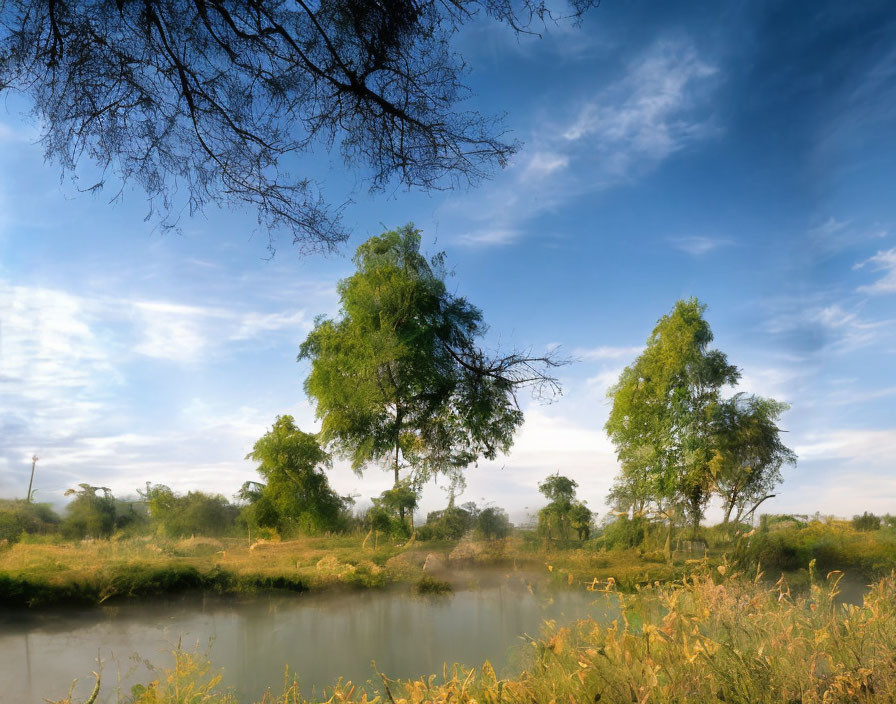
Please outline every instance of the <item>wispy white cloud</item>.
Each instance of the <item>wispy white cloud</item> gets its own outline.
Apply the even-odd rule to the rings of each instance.
[[[700,57],[690,40],[658,41],[630,64],[622,78],[584,97],[541,116],[532,129],[531,149],[489,188],[446,203],[444,212],[474,226],[458,226],[460,243],[473,246],[504,245],[518,240],[525,233],[527,223],[537,216],[558,209],[571,200],[635,181],[677,152],[720,132],[706,108],[718,71]]]
[[[244,340],[257,338],[262,334],[286,330],[296,332],[310,332],[312,324],[307,313],[303,310],[297,310],[265,314],[252,312],[241,315],[239,327],[231,339],[238,340]]]
[[[769,502],[767,510],[788,512],[819,511],[824,514],[847,517],[867,511],[878,513],[892,513],[896,498],[896,479],[892,475],[892,459],[896,450],[896,428],[860,429],[829,427],[796,437],[792,446],[799,459],[798,467],[785,470],[785,480],[778,492],[778,497]]]
[[[698,257],[705,255],[717,249],[733,245],[733,241],[729,239],[704,237],[700,236],[690,236],[688,237],[670,238],[670,242],[674,248],[693,256]]]
[[[596,361],[616,360],[625,359],[634,359],[644,349],[643,346],[610,346],[602,345],[597,347],[587,348],[578,348],[574,350],[573,356],[578,359],[591,362]]]
[[[762,326],[762,331],[781,337],[788,346],[811,353],[823,350],[842,353],[850,352],[876,344],[892,335],[896,319],[880,319],[874,320],[863,317],[860,306],[843,303],[832,303],[829,296],[818,294],[805,298],[782,298],[775,301]]]
[[[858,269],[867,266],[877,272],[883,272],[882,276],[872,284],[859,287],[858,292],[873,294],[881,294],[896,293],[896,248],[879,251],[873,256],[864,261],[857,264],[854,268]]]
[[[695,85],[717,73],[717,69],[699,58],[693,45],[688,41],[660,41],[630,67],[626,77],[583,105],[574,120],[561,133],[568,142],[579,142],[588,137],[594,138],[593,144],[614,162],[614,171],[622,172],[638,160],[660,161],[688,144],[715,131],[711,121],[686,115],[694,100],[693,90]]]
[[[520,179],[525,182],[539,180],[556,172],[568,167],[570,162],[569,156],[555,152],[543,151],[539,151],[534,153],[529,160],[522,173]]]
[[[512,244],[523,234],[522,230],[514,228],[483,228],[463,233],[457,239],[458,243],[468,246],[474,247],[483,246],[496,246]]]
[[[101,474],[120,472],[128,483],[139,477],[138,468],[152,462],[167,462],[169,477],[203,459],[189,449],[180,460],[165,448],[216,448],[211,454],[226,459],[225,444],[238,468],[250,435],[274,419],[255,416],[240,426],[224,423],[230,415],[217,409],[213,419],[206,414],[206,427],[196,426],[196,413],[183,421],[178,431],[160,430],[151,434],[130,430],[140,375],[161,373],[145,366],[159,362],[191,369],[200,361],[205,365],[243,349],[246,342],[262,348],[287,335],[291,344],[310,326],[305,311],[292,309],[268,311],[182,304],[162,300],[117,298],[74,294],[46,287],[14,285],[0,281],[0,462],[10,473],[0,479],[0,491],[19,491],[25,459],[38,452],[44,472],[52,465],[53,486],[90,474],[112,486]],[[304,422],[313,423],[313,414],[308,411]]]
[[[808,237],[811,247],[818,252],[825,254],[835,254],[856,245],[871,240],[882,239],[888,236],[888,230],[880,225],[865,227],[859,225],[852,220],[840,220],[832,216],[820,224],[809,229]]]

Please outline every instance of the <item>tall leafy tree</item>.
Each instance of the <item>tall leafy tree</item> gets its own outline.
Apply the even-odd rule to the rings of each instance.
[[[241,496],[250,501],[251,513],[260,526],[275,528],[282,532],[292,530],[319,531],[337,529],[346,501],[332,490],[324,470],[330,466],[330,456],[320,445],[316,436],[298,429],[291,415],[278,416],[270,431],[258,440],[247,457],[259,463],[258,470],[265,483],[247,482]]]
[[[581,541],[587,538],[590,532],[592,513],[585,504],[576,499],[577,482],[556,472],[538,485],[539,490],[549,501],[548,505],[538,511],[538,531],[549,539],[557,537],[567,540],[570,536],[570,530],[574,530]]]
[[[616,448],[622,471],[611,498],[628,503],[624,508],[654,511],[671,522],[676,510],[686,513],[696,528],[712,492],[713,484],[711,460],[715,457],[712,419],[721,401],[721,388],[737,381],[740,371],[729,363],[725,354],[709,347],[714,337],[704,316],[705,306],[693,298],[677,302],[672,312],[661,318],[648,339],[646,348],[636,360],[623,371],[617,384],[607,392],[613,402],[606,429]]]
[[[778,422],[780,415],[790,407],[786,404],[766,398],[740,393],[719,405],[714,421],[715,455],[712,465],[715,488],[723,502],[724,522],[728,524],[733,512],[735,523],[752,515],[761,503],[774,496],[773,491],[782,480],[781,466],[796,463],[796,454],[782,443]]]
[[[525,353],[489,354],[478,343],[487,330],[480,310],[461,297],[449,293],[445,284],[444,254],[428,258],[420,252],[420,231],[409,225],[369,239],[358,248],[354,258],[357,271],[338,285],[342,311],[337,319],[319,319],[298,354],[312,364],[304,386],[322,422],[321,439],[349,459],[358,473],[368,463],[377,463],[393,471],[397,488],[404,472],[415,486],[440,473],[462,482],[462,470],[482,456],[491,459],[511,446],[514,432],[524,420],[515,397],[521,387],[532,387],[539,393],[559,393],[558,381],[548,372],[561,363],[553,355],[535,357]]]

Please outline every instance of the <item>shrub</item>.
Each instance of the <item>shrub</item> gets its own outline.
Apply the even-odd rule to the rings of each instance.
[[[446,581],[440,580],[429,575],[425,575],[416,583],[416,591],[421,594],[444,594],[453,591],[451,584]]]
[[[643,544],[648,524],[647,519],[641,516],[633,518],[623,515],[605,525],[601,534],[602,547],[609,549],[629,549]]]
[[[506,513],[503,509],[496,507],[489,507],[482,510],[477,517],[475,529],[475,533],[478,538],[490,540],[504,538],[509,534],[512,526]]]
[[[873,531],[881,529],[881,518],[872,513],[866,511],[860,516],[857,515],[853,517],[852,522],[853,527],[858,531]]]
[[[171,537],[182,537],[193,535],[219,536],[231,531],[235,524],[240,509],[231,505],[222,495],[212,495],[196,491],[180,496],[163,484],[148,488],[143,495],[148,505],[152,519],[163,533]]]
[[[116,503],[111,491],[106,487],[95,487],[82,482],[79,489],[69,489],[64,494],[76,496],[66,507],[67,514],[60,527],[64,537],[78,539],[107,537],[114,531],[116,516]],[[97,493],[101,491],[102,495]]]
[[[854,570],[868,577],[875,577],[896,568],[896,536],[888,531],[856,531],[846,522],[824,523],[813,520],[804,527],[789,527],[756,534],[741,542],[737,555],[739,562],[751,566],[758,564],[766,571],[795,571],[804,567],[814,559],[820,572],[833,570]]]
[[[49,504],[41,504],[29,503],[24,500],[0,500],[0,541],[6,540],[11,543],[17,541],[22,534],[46,534],[56,530],[60,521],[60,517],[55,512]]]
[[[455,540],[459,539],[473,528],[477,517],[475,513],[466,509],[453,506],[440,511],[435,511],[428,514],[425,526],[426,530],[422,535],[418,528],[418,539],[444,539]]]

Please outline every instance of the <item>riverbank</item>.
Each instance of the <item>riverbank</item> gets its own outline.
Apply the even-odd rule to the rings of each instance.
[[[514,531],[509,538],[489,541],[393,541],[358,533],[273,541],[198,537],[182,540],[166,540],[157,536],[74,542],[32,537],[0,548],[0,606],[17,609],[63,604],[98,605],[110,601],[197,591],[225,594],[253,593],[266,590],[308,591],[381,588],[391,584],[407,584],[428,592],[444,591],[453,585],[461,568],[471,565],[532,570],[557,587],[572,588],[611,580],[617,590],[631,592],[657,581],[670,582],[681,578],[700,564],[737,564],[747,572],[760,567],[773,582],[784,573],[792,589],[808,589],[808,564],[814,560],[819,571],[844,570],[847,580],[860,588],[896,568],[896,530],[859,531],[843,521],[813,522],[785,524],[767,530],[723,531],[719,527],[702,529],[701,540],[683,541],[668,563],[654,535],[645,548],[605,548],[599,539],[581,543],[550,543],[524,531]]]
[[[94,605],[116,600],[203,590],[219,594],[246,593],[276,589],[296,592],[340,588],[359,589],[378,588],[397,583],[417,584],[421,590],[436,591],[450,585],[459,569],[467,565],[512,567],[536,570],[558,586],[582,586],[595,580],[613,580],[620,589],[629,590],[656,580],[666,581],[682,576],[688,567],[684,557],[667,566],[661,559],[631,551],[601,551],[534,548],[517,537],[493,541],[435,541],[392,544],[382,541],[374,548],[363,535],[320,537],[278,542],[198,538],[176,541],[147,538],[76,542],[19,542],[0,551],[0,605],[10,608],[32,608],[62,604]]]
[[[886,702],[896,700],[896,672],[891,659],[896,636],[896,577],[891,575],[871,586],[862,607],[837,605],[838,574],[814,583],[807,595],[795,596],[784,582],[774,586],[716,569],[704,569],[684,582],[647,587],[634,595],[617,594],[620,617],[608,625],[589,618],[550,630],[522,646],[526,663],[518,677],[500,678],[488,662],[474,669],[445,667],[442,674],[400,681],[375,671],[374,694],[345,681],[313,701],[365,704],[369,702],[489,702],[496,704],[527,702],[687,702],[691,703],[748,702],[758,704],[852,702]],[[125,701],[135,704],[181,704],[183,693],[210,704],[237,704],[235,694],[221,687],[217,671],[200,655],[176,650],[173,667],[159,671],[152,682],[134,687]],[[297,686],[288,684],[282,693],[265,695],[259,702],[306,703]],[[56,704],[73,704],[67,699]]]

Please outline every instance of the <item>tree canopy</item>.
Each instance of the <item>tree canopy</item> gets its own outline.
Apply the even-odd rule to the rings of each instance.
[[[349,458],[356,472],[372,461],[392,469],[398,487],[403,469],[410,469],[410,479],[415,486],[441,473],[461,483],[463,469],[481,457],[492,458],[511,447],[514,432],[524,420],[515,395],[522,386],[544,393],[559,393],[559,384],[549,371],[562,363],[552,355],[535,356],[519,352],[490,354],[478,342],[487,331],[481,311],[464,298],[449,293],[445,285],[444,254],[427,259],[420,251],[420,231],[409,225],[369,239],[359,247],[353,260],[358,271],[338,285],[342,313],[337,319],[319,319],[303,344],[298,358],[312,362],[305,388],[322,422],[321,440]]]
[[[160,531],[170,536],[179,537],[194,535],[222,535],[233,527],[239,509],[229,504],[225,496],[208,494],[200,491],[191,491],[184,495],[179,495],[166,485],[146,483],[146,489],[137,491],[146,504],[150,516]]]
[[[740,393],[720,404],[713,420],[716,452],[712,464],[712,473],[716,491],[722,499],[725,523],[729,522],[733,511],[735,523],[750,516],[762,502],[774,496],[771,492],[782,481],[781,466],[796,463],[796,454],[782,443],[777,423],[782,413],[789,408],[787,404],[753,395]]]
[[[297,529],[312,532],[336,529],[347,500],[337,495],[330,486],[324,469],[330,465],[330,455],[320,447],[316,436],[298,429],[291,415],[278,416],[270,431],[256,442],[247,458],[260,462],[257,469],[265,483],[246,482],[240,496],[249,502],[250,521],[260,526],[274,528],[282,533]]]
[[[549,501],[548,505],[538,511],[538,532],[549,539],[569,539],[571,530],[575,532],[580,541],[589,538],[593,512],[582,502],[576,499],[577,482],[556,472],[538,485],[538,489]]]
[[[739,370],[729,363],[725,354],[709,347],[714,337],[703,315],[706,306],[693,299],[677,302],[672,312],[660,319],[647,341],[647,346],[634,363],[625,368],[618,382],[607,392],[613,401],[606,428],[615,447],[623,470],[611,498],[628,505],[638,512],[651,508],[667,514],[674,505],[684,509],[695,522],[699,521],[712,490],[709,464],[714,455],[711,420],[720,401],[722,387],[735,383],[740,375]]]
[[[283,161],[288,157],[336,147],[345,165],[365,169],[372,190],[392,184],[429,189],[474,182],[506,163],[519,145],[506,137],[500,119],[458,107],[469,91],[464,84],[465,62],[451,47],[451,38],[468,22],[482,13],[518,32],[531,32],[535,22],[554,19],[545,0],[436,0],[373,2],[354,0],[286,3],[281,0],[10,0],[0,3],[0,89],[26,93],[42,126],[45,155],[74,176],[83,158],[96,164],[103,175],[88,189],[101,189],[108,173],[142,187],[164,226],[173,225],[181,208],[176,192],[185,192],[190,213],[210,204],[246,204],[258,211],[259,224],[270,232],[282,226],[305,247],[328,249],[347,238],[338,207],[333,208],[312,177],[291,175]],[[568,16],[576,21],[597,0],[571,0]]]
[[[712,495],[720,495],[727,523],[733,510],[737,521],[751,514],[781,479],[780,466],[797,461],[795,454],[782,443],[777,421],[788,405],[774,400],[738,393],[725,400],[721,389],[738,381],[740,372],[721,351],[709,348],[714,336],[703,315],[706,307],[694,298],[677,302],[672,312],[661,318],[648,339],[646,349],[622,373],[617,384],[607,391],[613,402],[606,429],[615,446],[621,470],[609,498],[619,509],[632,512],[635,517],[654,513],[671,523],[677,514],[686,514],[696,528]]]

